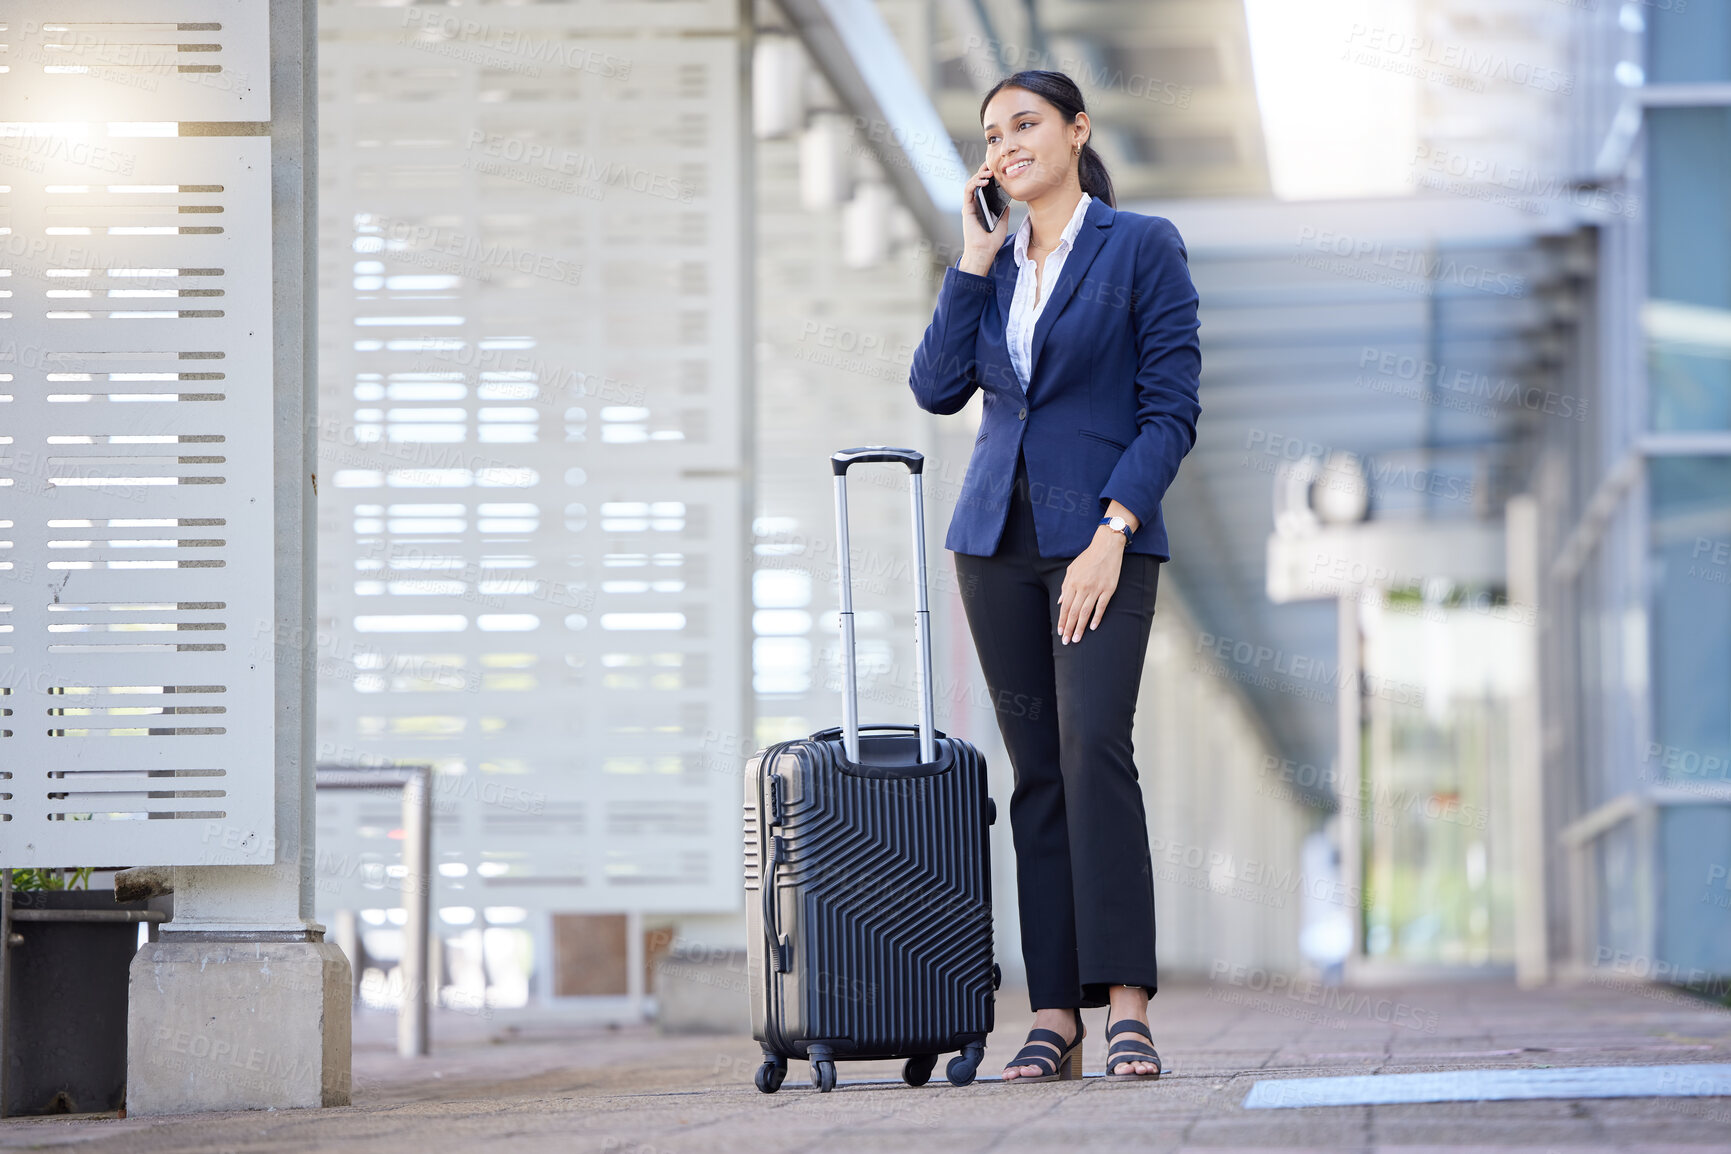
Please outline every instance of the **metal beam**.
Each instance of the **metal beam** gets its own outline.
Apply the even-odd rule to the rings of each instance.
[[[1409,521],[1385,521],[1349,526],[1331,526],[1300,537],[1269,534],[1266,545],[1266,587],[1269,600],[1280,605],[1294,600],[1333,599],[1345,590],[1404,583],[1416,578],[1442,576],[1460,583],[1496,583],[1506,575],[1504,530],[1500,522],[1425,519]],[[1311,581],[1320,572],[1324,579]]]
[[[1006,63],[1001,48],[1001,38],[996,34],[991,17],[982,0],[942,0],[942,6],[950,22],[964,37],[964,43],[970,47],[990,48],[995,62],[1001,69]]]
[[[777,0],[780,7],[834,91],[852,113],[862,142],[879,160],[890,183],[933,245],[957,248],[961,239],[960,196],[968,171],[938,113],[880,14],[869,0]]]
[[[405,917],[400,964],[402,987],[398,1011],[398,1056],[408,1058],[430,1054],[430,1005],[436,994],[430,983],[432,864],[432,765],[354,766],[329,765],[316,767],[317,789],[401,790],[403,876],[401,891]]]
[[[432,873],[432,810],[431,801],[432,775],[430,767],[415,767],[413,778],[402,787],[402,821],[404,829],[402,899],[406,917],[399,963],[402,976],[402,990],[398,1026],[398,1057],[426,1056],[430,1053],[429,1004],[435,993],[429,982]]]
[[[1282,201],[1265,198],[1231,198],[1139,201],[1122,206],[1130,211],[1167,217],[1179,228],[1193,259],[1205,250],[1211,254],[1240,251],[1289,253],[1308,243],[1317,243],[1324,234],[1387,244],[1458,244],[1519,245],[1540,236],[1566,234],[1576,227],[1575,213],[1564,197],[1544,206],[1555,211],[1543,216],[1487,201],[1426,192],[1415,195],[1333,200]]]

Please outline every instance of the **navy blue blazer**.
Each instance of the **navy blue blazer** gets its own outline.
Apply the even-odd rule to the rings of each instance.
[[[1128,551],[1170,559],[1160,502],[1195,439],[1200,362],[1197,305],[1182,239],[1168,219],[1118,211],[1096,198],[1085,212],[1083,225],[1034,330],[1029,389],[1024,394],[1009,358],[1005,330],[1017,279],[1013,240],[1005,241],[986,277],[947,269],[933,318],[913,359],[909,385],[922,409],[953,415],[980,389],[984,395],[981,426],[946,538],[946,549],[990,557],[997,548],[1008,508],[1019,451],[1026,464],[1041,556],[1074,557],[1090,545],[1108,501],[1115,499],[1135,514],[1140,524]]]

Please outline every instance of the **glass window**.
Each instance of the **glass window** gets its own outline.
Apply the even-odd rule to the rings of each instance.
[[[1720,0],[1649,0],[1640,9],[1645,18],[1648,53],[1647,82],[1651,84],[1716,82],[1731,81],[1731,6]]]
[[[1661,871],[1666,882],[1659,899],[1659,956],[1678,967],[1685,982],[1697,974],[1724,974],[1724,960],[1731,955],[1731,879],[1727,878],[1726,847],[1731,844],[1731,806],[1692,804],[1663,809],[1658,847]]]
[[[1659,458],[1650,464],[1651,500],[1653,737],[1646,754],[1649,781],[1724,783],[1731,780],[1731,617],[1731,457]]]
[[[1648,112],[1650,256],[1648,301],[1643,316],[1647,342],[1655,430],[1731,428],[1731,196],[1731,107],[1654,109]]]
[[[1517,653],[1529,628],[1483,592],[1464,592],[1456,603],[1396,590],[1361,616],[1365,637],[1364,704],[1366,724],[1363,789],[1358,805],[1364,850],[1365,950],[1370,957],[1405,963],[1477,966],[1510,962],[1513,951],[1513,863],[1509,802],[1509,698],[1520,689]]]

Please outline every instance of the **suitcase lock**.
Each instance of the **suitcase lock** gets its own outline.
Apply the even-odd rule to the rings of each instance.
[[[769,826],[781,826],[783,819],[782,779],[780,775],[772,773],[768,777],[767,782],[769,789],[770,812],[769,817]]]

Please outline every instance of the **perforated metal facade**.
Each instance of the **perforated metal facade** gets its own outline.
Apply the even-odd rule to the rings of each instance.
[[[274,667],[267,654],[274,624],[270,140],[220,122],[269,120],[265,6],[217,2],[73,3],[9,6],[0,68],[0,320],[0,777],[0,860],[9,867],[256,862],[270,850],[274,799]],[[208,135],[179,136],[187,121]]]
[[[322,9],[321,587],[319,760],[432,763],[440,906],[699,911],[737,907],[737,759],[721,735],[744,729],[743,354],[747,309],[740,39],[734,4],[569,2],[463,10],[330,4]],[[395,905],[382,865],[397,859],[389,797],[320,799],[320,909]]]

